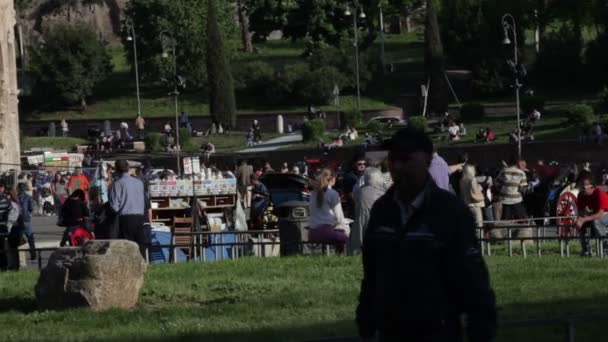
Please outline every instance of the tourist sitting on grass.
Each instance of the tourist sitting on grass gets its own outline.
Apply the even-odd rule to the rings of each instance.
[[[168,121],[164,126],[164,132],[167,136],[168,135],[172,133],[172,127],[170,123]]]
[[[309,235],[309,241],[314,243],[331,244],[339,245],[338,250],[341,252],[348,239],[350,229],[343,212],[340,197],[337,191],[331,188],[335,185],[336,179],[334,171],[329,169],[324,169],[317,178],[317,185],[311,196],[310,204]]]
[[[603,130],[599,122],[596,122],[592,127],[590,133],[590,140],[595,143],[599,144],[603,144],[603,143],[608,137],[603,131]]]
[[[477,134],[476,135],[476,142],[486,142],[487,140],[487,133],[485,128],[480,128]]]
[[[456,141],[460,140],[460,129],[458,125],[454,122],[451,122],[451,123],[448,129],[448,139],[451,141]]]
[[[486,133],[486,142],[492,142],[496,140],[496,135],[493,130],[489,127],[485,129]]]
[[[458,126],[459,128],[459,135],[462,136],[466,136],[467,134],[467,132],[466,127],[465,127],[463,122],[460,122]]]
[[[528,120],[534,123],[535,122],[540,120],[541,118],[541,113],[537,110],[536,109],[532,111],[528,117]]]
[[[205,164],[209,163],[211,155],[215,153],[215,146],[209,140],[208,142],[203,144],[201,147],[201,151],[203,154],[203,159]]]
[[[325,147],[329,150],[333,148],[340,147],[342,147],[344,144],[344,142],[341,136],[340,136],[333,140],[333,142]]]

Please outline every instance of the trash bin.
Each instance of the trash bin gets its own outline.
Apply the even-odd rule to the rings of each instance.
[[[310,249],[307,245],[303,245],[302,242],[308,242],[309,203],[301,201],[288,201],[278,206],[273,210],[278,219],[278,223],[280,239],[280,256],[288,256],[304,254],[308,254]]]

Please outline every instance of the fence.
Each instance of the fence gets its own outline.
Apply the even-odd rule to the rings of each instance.
[[[246,256],[267,257],[280,255],[281,240],[278,238],[280,230],[252,230],[250,231],[208,232],[174,233],[174,237],[189,236],[193,239],[190,243],[177,243],[161,244],[150,245],[146,246],[146,260],[150,262],[150,252],[154,249],[169,249],[170,253],[167,262],[172,263],[177,261],[176,253],[180,249],[187,249],[190,253],[189,261],[206,261],[206,250],[214,250],[215,259],[229,259],[233,260]],[[579,241],[580,237],[572,235],[561,236],[558,230],[574,227],[570,225],[535,225],[531,222],[550,220],[570,219],[574,217],[548,217],[509,221],[490,221],[484,222],[485,228],[477,230],[483,256],[493,256],[493,247],[500,243],[506,243],[509,257],[514,257],[514,243],[519,243],[522,257],[527,259],[529,244],[533,241],[537,257],[542,257],[544,243],[550,241],[559,241],[560,257],[571,257],[570,245],[571,241]],[[301,246],[308,246],[318,254],[329,255],[334,246],[302,241],[297,243]],[[595,255],[601,258],[605,258],[604,251],[602,247],[603,242],[608,240],[608,236],[597,236],[589,239],[595,242]],[[41,252],[51,252],[59,248],[57,246],[52,248],[36,248],[37,253],[38,269],[42,268],[43,259]],[[524,229],[529,229],[537,232],[532,236],[513,236],[513,231],[520,231]],[[503,237],[486,237],[485,233],[500,229],[507,234]],[[546,231],[554,228],[558,233],[553,236],[548,236]],[[225,236],[234,236],[234,241],[226,241]],[[21,249],[18,252],[26,252],[29,250]]]

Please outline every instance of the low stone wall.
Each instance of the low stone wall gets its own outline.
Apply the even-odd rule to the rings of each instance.
[[[306,112],[301,112],[279,113],[275,112],[273,113],[241,113],[237,118],[237,130],[243,131],[248,129],[254,119],[258,121],[263,131],[268,132],[276,132],[276,126],[277,115],[281,114],[284,119],[284,125],[301,123],[306,116]],[[87,137],[87,131],[89,127],[96,127],[103,129],[103,120],[68,120],[70,132],[70,136],[79,137]],[[40,130],[47,130],[51,121],[31,121],[22,123],[22,129],[25,134],[31,136],[37,135]],[[161,132],[164,125],[168,120],[173,126],[176,119],[171,117],[159,118],[144,118],[146,122],[147,131],[152,131]],[[363,113],[364,120],[378,116],[402,116],[402,110],[398,108],[392,108],[394,109],[367,111]],[[208,116],[189,116],[194,130],[201,131],[207,130],[211,124],[211,118]],[[339,113],[332,111],[328,111],[324,120],[328,129],[332,129],[339,128]],[[123,119],[114,119],[110,120],[112,130],[118,129],[121,122],[127,122],[131,128],[134,124],[135,117],[126,117]],[[55,121],[56,131],[60,135],[60,130],[59,121]]]

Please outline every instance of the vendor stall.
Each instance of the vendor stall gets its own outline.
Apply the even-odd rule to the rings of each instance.
[[[184,248],[190,258],[197,258],[197,253],[193,248],[196,240],[193,234],[197,222],[201,222],[200,227],[202,231],[220,232],[228,229],[228,214],[235,210],[237,202],[237,194],[236,179],[232,174],[205,169],[188,177],[191,179],[176,179],[172,177],[166,180],[154,180],[149,182],[149,194],[151,203],[150,220],[153,224],[163,224],[170,227],[172,236],[170,241],[174,244],[192,246]]]

